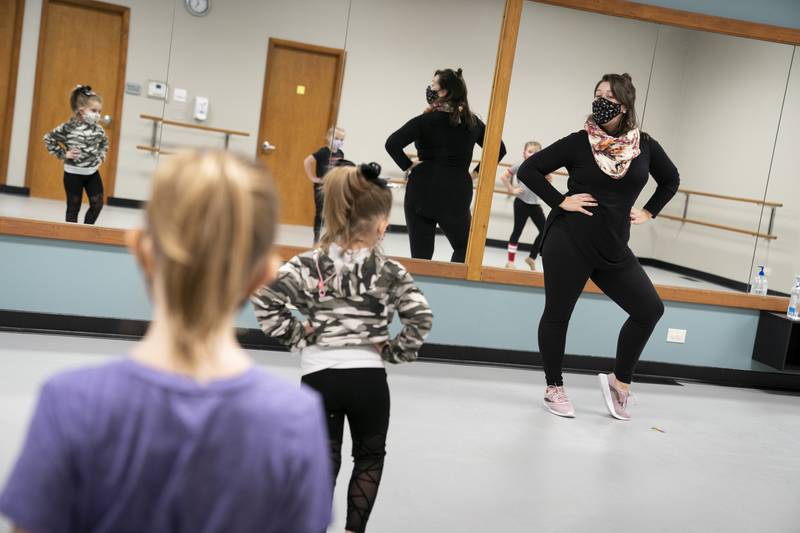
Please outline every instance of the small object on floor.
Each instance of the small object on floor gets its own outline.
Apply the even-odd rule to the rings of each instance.
[[[523,261],[529,266],[530,270],[535,271],[537,270],[535,261],[532,257],[528,257]]]
[[[505,266],[505,268],[511,269],[515,269],[516,268],[514,263],[512,262],[507,262]]]
[[[666,433],[665,430],[664,430],[661,428],[653,426],[651,429],[657,431],[661,433]]]

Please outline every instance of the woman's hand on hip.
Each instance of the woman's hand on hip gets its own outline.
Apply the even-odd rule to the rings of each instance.
[[[589,211],[584,208],[587,207],[593,207],[598,205],[597,201],[591,194],[585,193],[571,195],[566,197],[559,206],[562,209],[566,211],[576,212],[580,212],[586,215],[590,216],[594,215]]]
[[[632,208],[630,212],[630,222],[634,225],[638,225],[648,221],[653,218],[651,213],[645,209]]]
[[[405,173],[405,177],[408,178],[411,173],[411,172],[422,162],[418,160],[413,162],[411,166],[406,169]]]

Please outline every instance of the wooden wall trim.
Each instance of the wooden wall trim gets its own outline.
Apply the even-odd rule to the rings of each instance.
[[[656,6],[642,4],[625,0],[530,0],[539,3],[644,21],[691,29],[793,45],[800,45],[800,29],[789,28],[697,13]]]
[[[7,101],[5,104],[7,108],[2,138],[0,138],[0,185],[6,184],[10,152],[11,136],[13,126],[15,102],[19,63],[20,47],[25,5],[25,0],[15,0],[16,5],[12,41],[12,55],[9,73],[7,92]]]
[[[118,246],[122,247],[126,246],[125,235],[129,230],[70,223],[40,221],[28,219],[0,216],[0,235],[7,235],[78,242],[93,244]],[[399,257],[391,257],[404,265],[411,274],[419,276],[437,277],[451,279],[464,279],[466,275],[466,266],[462,264],[455,264],[447,262],[429,261]],[[299,254],[308,250],[309,248],[278,244],[276,248],[276,252],[282,260],[286,261]]]
[[[466,256],[467,272],[467,279],[474,280],[480,279],[491,208],[496,178],[496,170],[504,124],[522,10],[522,0],[506,0],[499,38],[492,89],[481,158],[480,170]]]
[[[104,245],[125,246],[124,236],[127,230],[70,223],[39,221],[28,219],[9,217],[0,217],[0,235],[7,235],[69,241]]]
[[[127,230],[57,222],[50,222],[0,216],[0,235],[7,235],[78,242],[103,245],[125,246],[125,234]],[[663,300],[686,303],[722,307],[760,310],[784,313],[788,303],[788,298],[771,296],[757,296],[744,293],[706,290],[660,285],[655,286]],[[396,257],[392,257],[406,267],[410,273],[416,276],[434,277],[448,279],[465,280],[467,276],[467,265]],[[539,288],[543,288],[544,284],[543,274],[539,272],[529,272],[491,267],[482,267],[480,282]],[[308,249],[304,247],[278,245],[275,250],[284,261]],[[597,294],[602,292],[590,281],[585,288],[586,292]]]

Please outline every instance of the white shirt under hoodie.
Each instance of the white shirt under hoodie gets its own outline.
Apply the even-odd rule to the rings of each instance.
[[[371,346],[351,346],[340,348],[321,347],[316,345],[312,345],[303,348],[300,353],[302,376],[328,369],[383,368],[384,364],[383,360],[377,349]],[[333,260],[336,274],[337,275],[345,268],[351,270],[368,258],[371,252],[370,248],[361,248],[353,250],[345,250],[336,244],[330,243],[327,255]]]

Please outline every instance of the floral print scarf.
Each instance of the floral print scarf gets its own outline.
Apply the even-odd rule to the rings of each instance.
[[[590,116],[583,127],[587,132],[594,159],[601,170],[613,179],[621,179],[627,172],[632,160],[640,154],[640,130],[636,128],[619,137],[614,137],[606,133]]]

